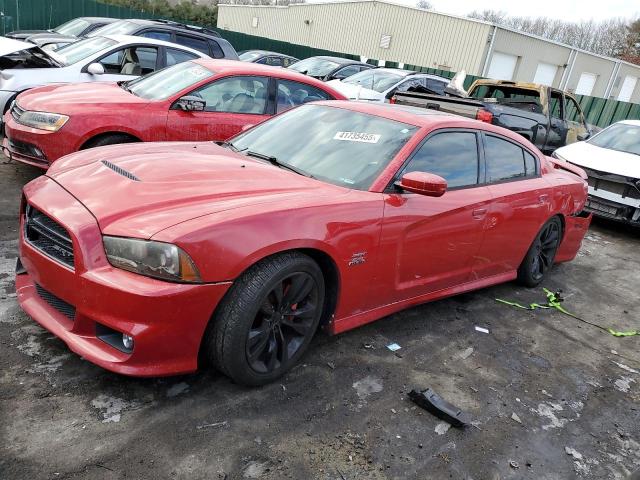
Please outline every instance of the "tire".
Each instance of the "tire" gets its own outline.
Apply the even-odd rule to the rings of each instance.
[[[249,268],[234,284],[219,306],[206,332],[203,345],[205,357],[215,368],[239,384],[247,386],[259,386],[269,383],[282,376],[296,364],[306,351],[319,323],[324,303],[325,287],[322,272],[314,260],[300,252],[287,252],[266,259]]]
[[[553,265],[555,258],[562,236],[562,225],[561,220],[557,217],[552,217],[543,226],[536,236],[525,257],[518,269],[518,274],[517,278],[520,283],[528,287],[534,287],[540,284],[543,280],[546,274]]]
[[[137,140],[128,135],[115,133],[113,134],[108,134],[91,140],[85,144],[82,149],[86,149],[109,145],[119,144],[126,143],[132,143],[137,141]]]

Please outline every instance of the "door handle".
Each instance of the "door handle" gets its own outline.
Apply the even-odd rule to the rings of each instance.
[[[545,194],[541,194],[539,197],[539,203],[542,204],[546,203],[548,201],[549,197],[549,195]]]
[[[485,208],[479,208],[472,211],[472,215],[474,219],[479,219],[483,218],[486,214],[487,213],[487,209]]]

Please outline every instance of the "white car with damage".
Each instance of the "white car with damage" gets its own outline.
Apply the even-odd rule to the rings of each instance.
[[[560,160],[579,166],[588,174],[589,194],[585,209],[599,216],[635,225],[640,227],[640,120],[626,120],[615,123],[601,131],[586,141],[574,143],[555,150],[552,156]]]
[[[194,49],[164,41],[136,36],[118,35],[105,35],[92,37],[69,44],[55,51],[46,51],[33,44],[0,36],[0,112],[4,114],[16,96],[27,89],[53,83],[76,83],[97,81],[110,82],[129,80],[165,67],[197,58],[208,58],[206,55]]]
[[[410,89],[440,95],[444,95],[446,87],[450,80],[440,76],[407,70],[390,68],[374,68],[357,73],[342,80],[332,80],[326,83],[352,100],[358,100],[374,102],[388,102],[396,92],[403,92]]]

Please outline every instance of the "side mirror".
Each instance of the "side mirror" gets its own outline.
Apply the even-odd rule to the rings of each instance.
[[[186,111],[204,111],[206,106],[206,101],[199,97],[187,95],[180,98],[174,105],[175,109]]]
[[[442,196],[447,191],[447,181],[443,178],[434,174],[416,171],[404,174],[399,182],[396,182],[396,186],[404,190],[409,192],[427,196],[438,197]]]
[[[591,132],[588,131],[577,135],[577,141],[584,141],[591,137]]]
[[[101,75],[105,73],[105,71],[103,65],[99,63],[92,63],[87,67],[87,71],[89,74],[96,75]]]

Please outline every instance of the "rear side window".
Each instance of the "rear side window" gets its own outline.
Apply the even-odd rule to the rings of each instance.
[[[487,177],[487,182],[496,182],[515,179],[527,176],[527,169],[525,166],[525,153],[523,149],[515,144],[497,137],[490,135],[485,135],[485,154]],[[533,164],[534,171],[531,174],[535,173],[535,158]]]
[[[471,132],[442,132],[434,135],[427,139],[424,143],[415,153],[401,174],[416,171],[435,174],[447,179],[448,188],[471,186],[478,183],[478,169],[479,165],[476,134]]]
[[[288,67],[298,61],[297,59],[288,57],[284,57],[283,60],[283,65],[284,67]]]
[[[282,65],[282,61],[281,57],[271,56],[269,57],[267,57],[266,65],[281,67]]]
[[[315,101],[325,100],[329,99],[328,94],[315,87],[294,81],[284,80],[278,80],[277,97],[277,114],[299,105],[310,102]]]
[[[223,51],[217,41],[211,40],[210,39],[209,44],[210,45],[213,58],[224,58],[225,56]]]
[[[166,48],[166,66],[170,66],[187,61],[192,60],[199,58],[198,56],[192,53],[179,50],[171,48]]]
[[[525,168],[527,176],[537,175],[537,170],[536,165],[537,163],[535,157],[531,154],[525,150],[524,149]]]
[[[171,34],[170,32],[162,31],[146,31],[139,35],[146,38],[149,38],[154,39],[171,42],[172,38],[171,39]]]
[[[189,47],[204,53],[208,55],[210,54],[208,42],[202,39],[190,36],[180,34],[176,34],[176,43]]]

